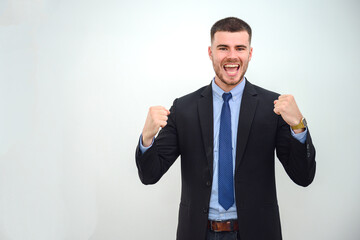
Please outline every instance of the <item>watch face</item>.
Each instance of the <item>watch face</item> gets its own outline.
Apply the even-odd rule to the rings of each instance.
[[[304,125],[306,128],[307,126],[307,122],[305,118],[304,117],[302,121]]]

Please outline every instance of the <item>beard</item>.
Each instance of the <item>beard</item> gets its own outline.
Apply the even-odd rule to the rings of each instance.
[[[216,75],[220,80],[220,81],[227,85],[232,86],[236,85],[240,83],[244,76],[244,74],[243,74],[237,79],[234,78],[236,77],[232,78],[236,80],[232,81],[226,81],[223,75],[224,74],[219,73],[219,75],[216,71]]]
[[[227,61],[227,62],[220,65],[215,65],[214,61],[213,63],[213,67],[216,75],[219,79],[222,82],[226,85],[230,86],[234,86],[239,84],[242,81],[247,70],[248,64],[248,62],[242,64],[237,61],[236,63],[237,63],[240,64],[239,71],[241,71],[240,77],[234,76],[235,77],[223,76],[227,73],[223,73],[224,69],[222,66],[223,66],[227,63],[234,63],[236,62],[231,61]]]

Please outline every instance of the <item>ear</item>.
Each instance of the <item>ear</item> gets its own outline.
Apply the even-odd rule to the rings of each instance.
[[[253,51],[253,50],[252,46],[250,49],[249,56],[249,62],[251,60]]]
[[[212,60],[212,53],[211,46],[209,46],[208,49],[208,54],[210,59]]]

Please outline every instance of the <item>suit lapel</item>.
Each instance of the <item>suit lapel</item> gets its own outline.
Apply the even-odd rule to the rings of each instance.
[[[212,177],[213,173],[213,105],[212,88],[211,84],[206,87],[205,88],[201,95],[201,97],[198,101],[198,110],[201,129],[204,148],[209,166],[209,169]]]
[[[242,99],[239,118],[237,136],[236,162],[236,167],[236,172],[240,165],[246,146],[247,141],[256,109],[258,101],[257,93],[253,86],[250,82],[246,81],[246,83],[243,94]]]

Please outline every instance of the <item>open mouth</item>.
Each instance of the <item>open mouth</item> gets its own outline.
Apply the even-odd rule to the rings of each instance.
[[[225,71],[226,71],[229,76],[235,76],[237,73],[240,67],[240,64],[236,64],[232,63],[233,64],[225,64],[223,67]]]

